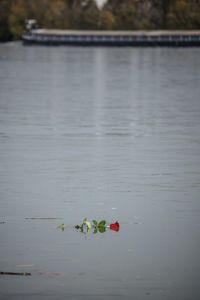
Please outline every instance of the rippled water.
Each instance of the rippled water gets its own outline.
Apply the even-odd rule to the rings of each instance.
[[[0,299],[74,299],[120,299],[197,300],[200,296],[199,280],[200,270],[199,248],[200,244],[200,73],[200,48],[138,48],[26,47],[18,43],[0,44],[0,208],[0,271],[15,272],[32,272],[32,277],[8,276],[0,275]],[[119,220],[120,231],[84,235],[74,230],[73,226],[81,223],[84,217],[100,220],[104,219],[109,223]],[[57,227],[63,222],[68,226],[63,232]],[[28,219],[33,218],[62,218],[62,220]]]

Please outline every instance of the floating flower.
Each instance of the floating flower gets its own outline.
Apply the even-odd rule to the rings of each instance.
[[[98,232],[102,233],[106,232],[106,229],[109,228],[114,231],[119,231],[119,228],[120,226],[118,222],[112,223],[114,224],[107,225],[105,220],[101,220],[100,222],[95,221],[97,220],[92,220],[92,222],[88,221],[85,217],[81,225],[75,225],[74,227],[76,230],[82,232],[80,233],[87,234],[92,232],[95,234]],[[67,226],[64,223],[57,227],[60,228],[63,232]]]
[[[110,224],[110,229],[114,231],[119,231],[119,224],[120,223],[116,222],[112,224]]]

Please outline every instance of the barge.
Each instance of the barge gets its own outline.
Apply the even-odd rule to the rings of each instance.
[[[22,39],[24,43],[29,44],[37,44],[56,45],[99,46],[157,46],[200,46],[200,30],[191,30],[185,31],[177,30],[171,31],[165,30],[157,31],[107,31],[95,30],[91,31],[81,30],[61,30],[39,29],[32,29],[22,35]]]

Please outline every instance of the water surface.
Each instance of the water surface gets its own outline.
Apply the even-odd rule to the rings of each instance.
[[[195,300],[200,297],[199,279],[200,273],[199,241],[200,223],[200,73],[200,48],[130,48],[34,47],[25,47],[20,43],[0,44],[0,188],[1,192],[0,203],[0,226],[0,271],[31,272],[32,277],[0,276],[0,299],[58,299],[114,299]],[[74,230],[73,225],[80,224],[85,217],[99,220],[104,219],[109,223],[119,220],[120,231],[84,235]],[[63,220],[25,219],[30,217],[59,218]],[[67,226],[63,233],[58,227],[63,221]]]

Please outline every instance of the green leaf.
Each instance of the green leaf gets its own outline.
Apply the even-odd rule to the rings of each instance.
[[[92,220],[92,221],[95,227],[96,226],[97,228],[98,224],[96,220]]]
[[[95,234],[99,231],[98,230],[96,227],[93,232],[93,234]]]
[[[87,218],[84,218],[83,223],[84,224],[86,224]]]
[[[106,231],[106,227],[104,226],[99,227],[98,229],[100,233],[104,233]]]
[[[105,226],[106,222],[107,221],[103,220],[99,222],[98,227],[100,227]]]

